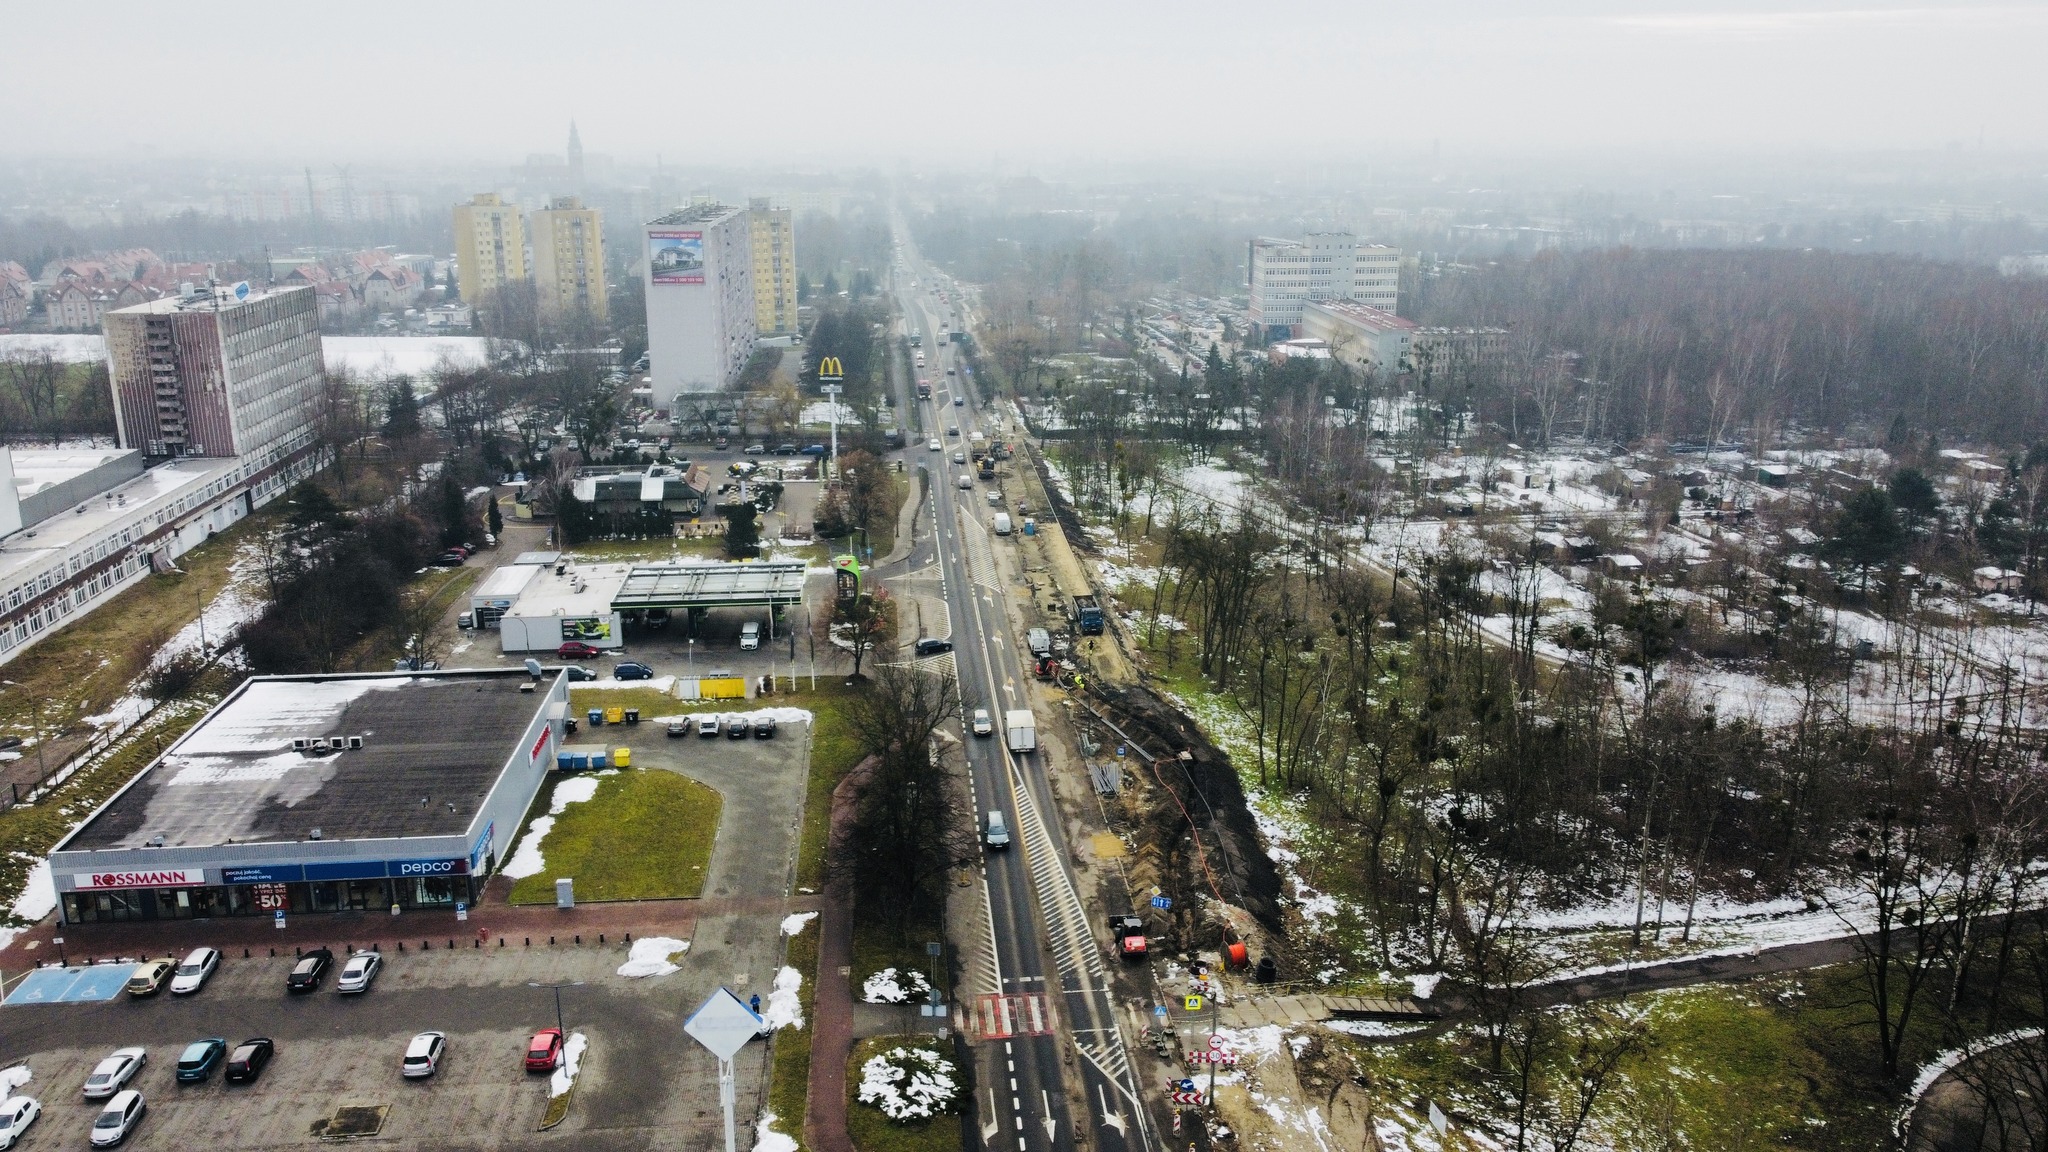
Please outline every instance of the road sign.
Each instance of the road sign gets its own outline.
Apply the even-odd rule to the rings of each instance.
[[[1154,1012],[1156,1017],[1164,1018],[1168,1016],[1168,1009],[1163,1005],[1155,1005]]]
[[[1177,1080],[1175,1086],[1178,1090],[1185,1091],[1194,1091],[1196,1086],[1193,1080],[1188,1078]]]
[[[1204,1007],[1204,997],[1200,995],[1187,995],[1184,999],[1185,1010],[1189,1012],[1198,1012]]]
[[[466,902],[457,902],[455,906],[456,919],[460,922],[468,920],[468,911]]]
[[[1153,896],[1150,902],[1152,907],[1164,910],[1171,908],[1173,903],[1172,899],[1161,896]]]
[[[286,912],[283,910],[279,910],[274,913],[274,927],[278,929],[283,929],[286,925]]]
[[[233,290],[233,294],[238,301],[245,301],[250,294],[250,284],[246,281],[242,281],[235,284]]]
[[[1126,746],[1122,744],[1119,744],[1116,749],[1116,755],[1119,759],[1126,755]]]
[[[721,987],[711,995],[685,1023],[684,1030],[723,1061],[730,1061],[765,1025],[761,1018],[728,989]]]
[[[1429,1108],[1428,1118],[1431,1125],[1440,1136],[1447,1134],[1449,1121],[1447,1116],[1433,1100]]]
[[[1202,1105],[1204,1101],[1203,1093],[1196,1091],[1177,1091],[1169,1094],[1171,1102],[1178,1104],[1193,1105]]]
[[[1212,1034],[1208,1039],[1208,1047],[1213,1050],[1221,1050],[1224,1046],[1224,1041],[1221,1036]]]

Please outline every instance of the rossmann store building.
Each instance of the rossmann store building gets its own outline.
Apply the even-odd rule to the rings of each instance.
[[[445,909],[475,901],[485,878],[497,868],[554,759],[566,713],[566,681],[557,669],[536,680],[522,670],[251,678],[73,832],[50,855],[64,923],[310,914],[352,910]]]

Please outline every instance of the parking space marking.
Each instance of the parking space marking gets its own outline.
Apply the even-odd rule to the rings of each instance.
[[[8,1006],[35,1004],[96,1002],[114,999],[122,992],[134,968],[126,964],[89,965],[82,968],[49,968],[36,970],[26,976],[4,1002]]]

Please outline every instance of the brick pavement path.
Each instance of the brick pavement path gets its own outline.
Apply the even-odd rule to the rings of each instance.
[[[849,882],[838,863],[844,859],[859,781],[863,780],[873,764],[872,758],[856,766],[834,789],[827,856],[828,870],[820,923],[820,940],[804,1135],[810,1152],[854,1152],[847,1129],[846,1065],[853,1041],[853,1006],[849,978],[838,973],[852,961],[852,895]]]
[[[487,891],[487,901],[472,910],[466,923],[457,921],[453,911],[408,910],[395,917],[386,912],[305,913],[288,915],[284,930],[259,917],[58,925],[53,916],[21,935],[0,953],[0,969],[21,969],[58,960],[52,937],[64,936],[63,954],[71,960],[181,954],[205,944],[225,951],[343,946],[396,948],[462,949],[559,946],[624,946],[625,938],[663,935],[689,940],[700,917],[733,915],[785,915],[791,912],[819,910],[818,897],[677,900],[579,904],[575,909],[504,905],[501,893]]]

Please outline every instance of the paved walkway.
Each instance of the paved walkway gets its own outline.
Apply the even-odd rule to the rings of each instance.
[[[1439,1015],[1438,1010],[1407,997],[1384,998],[1306,994],[1268,997],[1241,997],[1218,1009],[1219,1022],[1228,1027],[1255,1027],[1271,1024],[1313,1022],[1337,1018],[1360,1019],[1433,1019]]]
[[[834,790],[827,855],[827,878],[820,920],[820,940],[805,1123],[805,1145],[813,1152],[854,1152],[847,1130],[846,1064],[853,1044],[853,1006],[850,984],[852,953],[852,893],[849,879],[837,864],[844,859],[858,787],[871,765],[865,761],[845,776]]]

